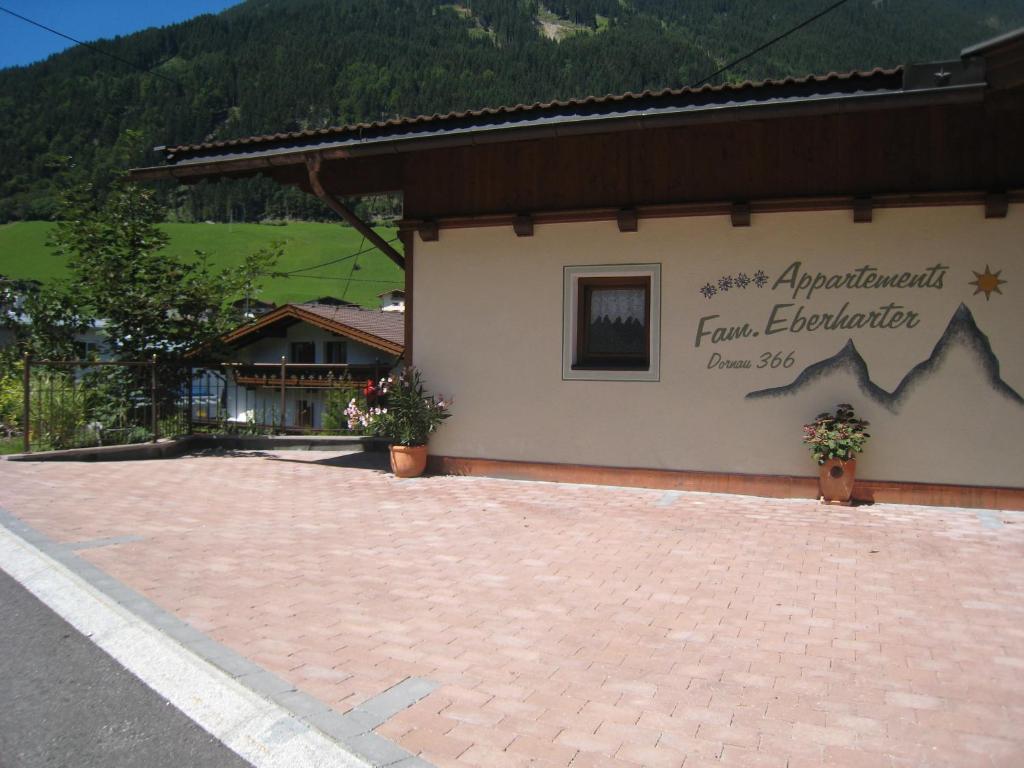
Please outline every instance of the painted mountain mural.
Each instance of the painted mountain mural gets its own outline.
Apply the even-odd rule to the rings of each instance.
[[[872,382],[867,364],[851,339],[835,355],[808,366],[788,385],[754,391],[747,394],[747,399],[772,398],[795,395],[813,384],[835,376],[851,376],[863,394],[892,412],[897,412],[912,392],[930,378],[941,375],[942,369],[952,353],[965,350],[975,360],[977,369],[987,384],[996,392],[1019,405],[1024,406],[1024,398],[1001,378],[999,362],[985,333],[980,330],[970,310],[961,302],[928,358],[912,368],[891,393]]]

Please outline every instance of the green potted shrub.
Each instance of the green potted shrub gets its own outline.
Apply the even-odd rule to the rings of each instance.
[[[425,391],[420,370],[408,365],[397,375],[393,374],[381,380],[376,390],[380,399],[378,405],[362,409],[354,398],[346,411],[350,429],[362,429],[390,441],[390,454],[392,470],[397,477],[416,477],[424,472],[427,458],[427,444],[429,437],[449,415],[448,411],[451,401],[441,396],[431,396]]]
[[[865,444],[870,436],[867,430],[868,422],[856,416],[852,404],[837,404],[835,413],[821,413],[810,423],[803,426],[803,441],[809,448],[819,467],[821,499],[833,503],[849,504],[852,496],[856,469],[856,454],[862,452]]]

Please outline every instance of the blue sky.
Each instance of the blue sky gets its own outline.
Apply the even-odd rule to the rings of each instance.
[[[153,26],[163,26],[191,18],[202,13],[216,13],[242,0],[175,0],[171,2],[154,2],[150,0],[0,0],[0,7],[6,8],[73,37],[87,42],[129,33]],[[0,11],[0,68],[32,63],[73,45],[70,41],[28,24]]]

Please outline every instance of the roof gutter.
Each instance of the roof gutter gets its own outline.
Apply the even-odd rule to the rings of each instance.
[[[1024,42],[1024,26],[1010,31],[996,37],[986,40],[974,45],[963,48],[960,53],[961,58],[970,58],[978,56],[982,56],[992,51],[1006,46],[1010,44]]]
[[[307,170],[310,186],[314,194],[318,197],[330,208],[393,261],[401,269],[405,270],[405,260],[403,256],[338,199],[326,191],[320,178],[322,159],[320,153],[311,153],[306,155],[304,159]]]
[[[977,103],[983,100],[986,86],[984,80],[965,84],[830,96],[789,101],[734,103],[693,108],[679,107],[656,111],[649,110],[623,114],[558,116],[536,119],[516,125],[471,126],[437,135],[412,134],[349,139],[256,150],[240,157],[238,152],[220,155],[193,156],[175,164],[132,169],[128,174],[131,179],[141,181],[164,179],[190,180],[237,173],[244,174],[285,166],[302,165],[311,151],[322,160],[359,158],[456,147],[635,130],[657,129],[691,125],[800,116],[850,113],[890,108],[906,108],[947,104]]]

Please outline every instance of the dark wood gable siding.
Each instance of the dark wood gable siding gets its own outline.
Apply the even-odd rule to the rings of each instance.
[[[405,217],[415,219],[663,204],[872,194],[1021,189],[1024,181],[1024,88],[987,94],[986,101],[978,103],[844,113],[815,117],[781,118],[513,142],[435,150],[397,156],[388,164],[387,173],[405,192]],[[342,194],[354,177],[347,172],[366,160],[333,163],[334,190]]]

